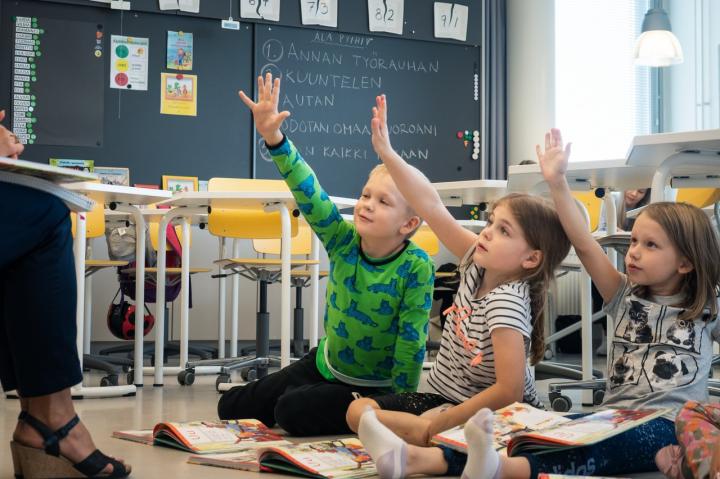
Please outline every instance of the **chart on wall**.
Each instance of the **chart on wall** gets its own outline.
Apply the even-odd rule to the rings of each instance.
[[[95,23],[78,21],[58,20],[32,16],[17,15],[12,18],[14,26],[12,60],[13,67],[12,84],[12,128],[23,144],[101,147],[103,141],[104,113],[104,86],[103,77],[105,61],[103,47],[103,25]]]
[[[376,95],[387,94],[391,140],[396,151],[413,165],[418,167],[433,181],[451,181],[480,177],[480,163],[472,158],[473,148],[459,133],[479,129],[480,105],[475,92],[480,50],[476,47],[302,28],[257,26],[256,30],[255,71],[262,74],[269,72],[282,79],[279,109],[291,111],[291,115],[285,122],[283,130],[318,174],[324,187],[332,195],[357,196],[371,168],[379,162],[371,144],[370,118]],[[261,137],[256,137],[255,171],[256,177],[275,178],[278,174]]]

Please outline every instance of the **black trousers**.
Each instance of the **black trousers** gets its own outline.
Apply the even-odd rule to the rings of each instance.
[[[218,414],[221,419],[232,419],[255,418],[271,428],[276,424],[293,436],[309,436],[353,433],[346,424],[346,412],[349,405],[355,398],[354,393],[364,396],[387,393],[386,389],[358,387],[338,382],[329,381],[321,375],[315,364],[317,348],[313,348],[307,355],[289,366],[246,385],[235,387],[225,392],[218,403]]]
[[[0,381],[4,390],[16,390],[21,397],[41,396],[57,392],[79,383],[82,379],[76,344],[76,281],[69,210],[57,197],[34,189],[0,182]]]

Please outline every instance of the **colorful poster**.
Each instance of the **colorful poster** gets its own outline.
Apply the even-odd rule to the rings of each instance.
[[[149,46],[149,39],[145,38],[111,35],[111,56],[110,79],[110,87],[118,89],[128,89],[146,91],[147,89]]]
[[[161,113],[164,114],[190,116],[197,116],[197,75],[188,75],[168,73],[161,73]]]
[[[68,168],[86,172],[89,173],[94,173],[94,160],[68,159],[49,158],[49,165],[54,166]]]
[[[166,68],[178,70],[192,70],[193,66],[193,33],[168,31],[167,42],[167,57]]]

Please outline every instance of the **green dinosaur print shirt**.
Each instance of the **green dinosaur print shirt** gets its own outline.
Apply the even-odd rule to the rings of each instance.
[[[360,238],[353,223],[343,219],[335,205],[321,187],[313,171],[305,162],[291,141],[285,138],[278,146],[269,150],[273,159],[296,199],[298,207],[326,249],[330,263],[324,321],[325,336],[319,344],[316,363],[319,371],[328,379],[361,386],[386,388],[398,392],[415,391],[418,386],[425,350],[434,279],[434,266],[427,253],[409,240],[403,249],[389,257],[379,259],[367,257],[361,249]]]

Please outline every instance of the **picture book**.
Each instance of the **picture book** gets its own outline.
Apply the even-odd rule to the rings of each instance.
[[[90,173],[94,173],[94,160],[68,159],[49,158],[49,165],[54,166],[68,168],[86,172]]]
[[[558,414],[535,408],[529,405],[517,402],[496,411],[494,415],[494,448],[499,451],[505,449],[510,439],[516,435],[545,428],[564,423],[570,422],[570,419]],[[447,431],[440,433],[433,437],[433,443],[441,444],[461,452],[466,452],[467,446],[464,434],[464,426],[458,426]]]
[[[507,451],[510,456],[522,452],[547,452],[593,444],[626,431],[670,412],[670,409],[640,409],[636,410],[620,409],[608,409],[583,416],[566,423],[523,434],[517,435],[508,442]]]
[[[252,450],[229,454],[218,454],[206,456],[194,455],[189,458],[190,463],[255,471],[293,474],[321,479],[355,479],[377,475],[374,463],[357,438],[345,438],[332,440],[295,444],[265,446]]]
[[[223,453],[241,451],[249,448],[267,445],[288,444],[290,443],[271,431],[260,421],[253,419],[239,419],[241,420],[178,422],[160,422],[152,430],[126,431],[118,431],[113,433],[113,437],[144,443],[175,448],[198,454]],[[149,442],[148,432],[151,432],[152,442]]]
[[[112,437],[131,441],[149,445],[152,445],[154,441],[152,429],[148,429],[144,430],[135,430],[115,431],[112,433]]]
[[[538,473],[538,479],[625,479],[627,478],[611,477],[592,476],[576,475],[552,474],[547,473]]]
[[[516,403],[495,411],[495,446],[498,451],[506,447],[506,454],[510,456],[523,452],[541,453],[593,444],[621,433],[625,431],[668,413],[667,409],[626,410],[622,409],[608,409],[572,419],[557,414],[536,409],[526,404]],[[467,448],[462,428],[457,428],[435,435],[433,442],[465,452]]]

